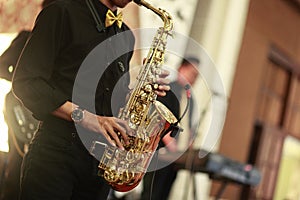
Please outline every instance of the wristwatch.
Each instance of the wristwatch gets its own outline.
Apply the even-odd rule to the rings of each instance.
[[[71,119],[76,123],[80,123],[84,118],[84,110],[78,107],[74,109],[71,114]]]

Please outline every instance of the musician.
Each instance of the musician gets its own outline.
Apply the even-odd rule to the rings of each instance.
[[[157,99],[167,106],[173,113],[178,120],[181,117],[187,104],[181,101],[187,99],[186,93],[187,85],[193,86],[196,81],[199,75],[199,71],[198,67],[200,63],[199,59],[195,57],[187,57],[182,60],[181,64],[178,69],[177,77],[176,81],[170,83],[171,90],[167,92],[166,97],[160,97]],[[150,172],[145,175],[143,181],[143,189],[141,197],[141,200],[150,200],[150,198],[153,200],[167,200],[174,181],[175,181],[177,173],[177,169],[175,163],[171,163],[171,164],[165,167],[154,172]],[[168,134],[162,138],[162,142],[166,147],[169,152],[176,152],[185,150],[190,142],[191,141],[187,141],[187,144],[179,144],[180,141],[179,134],[186,134],[191,140],[193,137],[192,135],[194,131],[192,120],[193,120],[193,115],[194,102],[191,97],[190,103],[187,114],[183,119],[187,119],[187,127],[183,127],[183,132],[177,134],[175,138]]]
[[[124,140],[128,145],[127,131],[129,131],[126,123],[112,115],[111,104],[111,97],[115,86],[121,77],[125,77],[118,86],[120,107],[128,91],[129,77],[129,62],[132,56],[134,44],[134,37],[127,25],[123,23],[117,9],[125,7],[131,0],[59,0],[45,8],[38,16],[35,26],[21,55],[13,80],[13,90],[16,95],[41,123],[39,128],[32,141],[22,163],[21,188],[21,200],[74,199],[106,199],[110,187],[102,178],[97,175],[99,161],[95,159],[82,144],[88,141],[80,140],[79,130],[88,135],[95,135],[103,141],[120,148],[124,148],[117,134],[119,132]],[[84,87],[84,91],[80,90],[73,103],[72,93],[77,73],[86,57],[99,43],[117,34],[119,39],[117,45],[113,40],[109,40],[105,49],[97,53],[102,60],[97,60],[96,66],[104,71],[96,87],[96,95],[91,87],[88,80],[79,80],[78,87]],[[168,81],[165,77],[168,73],[164,72],[161,79],[158,79],[159,87],[156,93],[160,96],[165,96],[165,91],[169,90]],[[128,52],[118,57],[104,70],[110,58],[119,48],[127,48]],[[84,100],[94,98],[94,108]]]
[[[20,175],[20,168],[25,147],[27,143],[24,138],[16,137],[14,127],[11,127],[8,120],[10,120],[9,113],[4,113],[5,118],[8,124],[8,136],[9,150],[7,160],[7,164],[4,170],[5,170],[4,176],[2,181],[2,185],[0,185],[0,200],[17,200],[19,195]],[[30,34],[30,30],[21,30],[18,34],[14,39],[11,44],[4,52],[0,57],[0,77],[9,81],[12,81],[12,77],[19,57],[24,46]],[[7,95],[5,101],[5,112],[7,112],[12,108],[8,108],[13,102],[20,105],[20,103],[13,95],[11,91]],[[42,8],[46,7],[49,4],[56,0],[44,0],[41,5]]]

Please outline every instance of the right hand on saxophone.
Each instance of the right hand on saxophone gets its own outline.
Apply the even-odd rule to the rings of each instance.
[[[118,132],[124,141],[126,145],[129,145],[129,140],[127,134],[131,132],[132,131],[124,120],[119,119],[115,117],[111,117],[101,116],[94,114],[86,110],[84,110],[84,114],[82,120],[79,121],[81,122],[74,122],[88,130],[101,134],[105,137],[110,144],[114,146],[118,146],[119,148],[124,149],[124,147],[119,139]],[[67,101],[62,105],[54,111],[51,113],[54,115],[69,121],[73,121],[71,114],[78,105],[76,105],[69,101]]]
[[[96,115],[87,111],[85,111],[85,115],[84,119],[80,122],[80,125],[85,128],[94,132],[102,134],[106,139],[112,146],[116,146],[123,150],[124,150],[124,146],[122,144],[118,135],[118,133],[120,134],[124,141],[126,145],[129,145],[129,140],[127,134],[132,131],[129,127],[127,123],[123,120],[113,117],[102,116]]]

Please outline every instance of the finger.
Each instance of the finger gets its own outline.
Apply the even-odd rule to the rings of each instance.
[[[111,127],[107,127],[108,134],[110,135],[111,139],[113,139],[116,144],[120,149],[124,150],[124,148],[117,134],[114,129],[110,126]]]
[[[118,133],[122,135],[121,136],[123,139],[126,145],[127,145],[131,144],[129,142],[129,140],[126,129],[121,126],[122,125],[117,124],[114,126],[115,130],[115,131],[120,132]]]
[[[128,145],[130,144],[129,141],[128,134],[131,134],[132,130],[128,125],[126,121],[116,118],[117,125],[120,127],[116,127],[121,130],[119,131],[126,144]]]
[[[132,130],[129,126],[127,122],[124,120],[117,118],[115,118],[115,121],[120,125],[126,129],[126,132],[131,132]]]
[[[100,128],[100,131],[102,134],[111,145],[115,147],[116,145],[115,141],[113,140],[112,139],[110,135],[109,135],[105,129]]]
[[[155,93],[159,96],[163,97],[166,96],[166,92],[164,91],[156,90]]]
[[[170,71],[163,69],[161,69],[159,77],[164,78],[170,75]]]
[[[169,84],[170,83],[170,79],[164,78],[157,78],[156,81],[156,83],[164,85],[162,84]]]
[[[158,90],[163,91],[169,91],[171,89],[169,85],[159,85],[158,88]]]

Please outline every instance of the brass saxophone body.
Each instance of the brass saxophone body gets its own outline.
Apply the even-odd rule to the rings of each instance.
[[[152,42],[152,44],[142,68],[140,70],[137,78],[137,82],[131,93],[127,102],[124,108],[120,110],[118,118],[125,120],[133,131],[128,135],[130,139],[130,145],[125,145],[121,137],[120,138],[126,150],[122,150],[117,147],[110,146],[106,146],[99,165],[99,175],[103,177],[112,187],[115,190],[124,192],[132,189],[138,185],[146,172],[155,151],[162,136],[169,128],[172,123],[176,123],[177,119],[163,104],[156,100],[155,90],[158,86],[155,81],[160,75],[166,47],[167,37],[171,35],[173,24],[171,16],[164,10],[155,8],[148,3],[142,0],[135,0],[135,3],[142,5],[156,13],[164,21],[164,26],[159,28]]]

